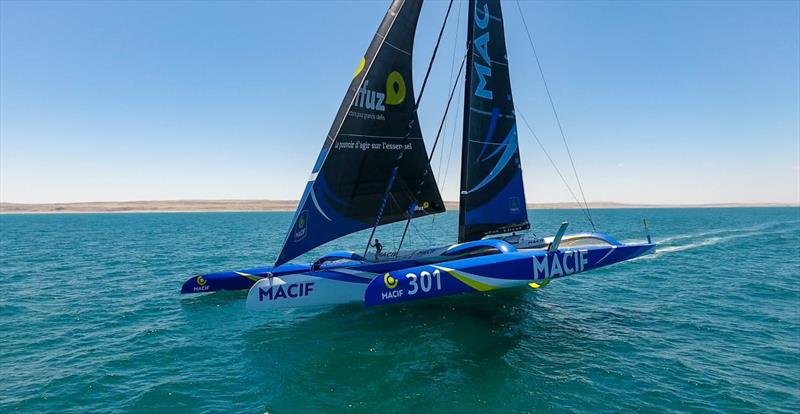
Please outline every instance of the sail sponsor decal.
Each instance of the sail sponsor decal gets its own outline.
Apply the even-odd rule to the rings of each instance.
[[[348,141],[340,139],[334,143],[334,149],[339,150],[380,151],[409,151],[413,150],[413,143],[409,142],[404,144],[383,141],[379,142],[375,142],[364,140],[365,141],[360,140]]]
[[[308,232],[308,211],[304,209],[299,215],[296,221],[295,230],[293,233],[293,240],[297,242],[303,240],[306,236]]]
[[[478,83],[475,88],[474,95],[480,98],[491,100],[493,99],[493,90],[487,89],[488,85],[487,78],[492,77],[492,62],[489,53],[490,32],[488,30],[490,16],[487,2],[482,0],[481,4],[475,6],[474,13],[475,26],[484,32],[476,34],[473,43],[473,50],[477,51],[482,60],[481,62],[473,62],[474,68],[478,79]]]
[[[377,112],[385,112],[388,106],[396,106],[401,104],[406,100],[407,90],[405,79],[399,71],[393,70],[386,76],[385,88],[382,90],[371,89],[369,80],[365,80],[361,87],[359,88],[348,116],[360,117],[367,119],[386,120],[382,115],[374,116],[366,116],[355,109],[364,109]]]

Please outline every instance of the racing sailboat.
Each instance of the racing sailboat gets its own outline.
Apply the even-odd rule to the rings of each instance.
[[[412,76],[412,47],[423,0],[393,0],[354,76],[314,166],[274,266],[194,276],[183,284],[182,293],[248,289],[247,308],[270,309],[362,302],[370,306],[516,287],[540,288],[555,279],[624,261],[651,252],[655,247],[648,234],[648,242],[623,244],[608,235],[597,232],[566,234],[567,223],[563,223],[554,237],[539,238],[517,233],[529,229],[518,141],[516,119],[508,66],[500,0],[468,0],[467,52],[462,67],[465,77],[458,240],[455,244],[387,253],[340,251],[330,253],[307,265],[288,262],[325,243],[358,231],[372,229],[368,249],[377,226],[405,221],[407,230],[410,220],[446,211],[431,165],[416,112],[427,79],[423,82],[419,96],[414,95]]]

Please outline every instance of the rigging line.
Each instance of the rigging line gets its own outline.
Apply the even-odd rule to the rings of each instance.
[[[453,151],[455,140],[455,136],[457,128],[454,126],[451,132],[452,136],[450,142],[451,143],[443,179],[442,185],[444,186],[446,182],[448,175],[449,167]],[[454,120],[454,124],[457,125],[459,120],[461,116],[461,112],[457,112]]]
[[[438,35],[437,41],[432,54],[420,91],[419,95],[418,95],[414,111],[416,112],[426,87],[433,64],[438,51],[453,3],[453,0],[450,0],[446,13],[443,24]]]
[[[584,214],[591,223],[591,219],[587,211],[581,204],[579,200],[556,164],[547,151],[537,135],[531,127],[523,113],[522,113],[517,106],[514,111],[519,115],[541,149],[561,179],[565,186]]]
[[[438,143],[441,136],[442,130],[446,122],[448,112],[455,92],[457,88],[462,71],[463,71],[466,60],[467,54],[465,54],[460,66],[459,71],[456,77],[456,82],[454,83],[450,93],[446,107],[435,138],[427,164],[421,178],[413,199],[418,200],[427,176],[431,170],[430,163],[434,155]],[[400,240],[400,245],[401,247],[405,238],[409,224],[414,215],[411,211],[408,215],[406,226]]]
[[[451,61],[451,66],[449,71],[449,75],[448,84],[449,86],[453,81],[453,77],[458,47],[459,32],[460,26],[461,12],[461,8],[462,2],[459,1],[458,5],[458,9],[456,21],[456,24]],[[442,163],[444,159],[444,152],[440,152],[439,168],[438,172],[437,183],[442,176]],[[444,134],[447,135],[446,127]]]
[[[458,82],[463,71],[467,55],[465,54],[456,77],[456,81],[453,85],[446,106],[444,115],[440,123],[434,143],[432,147],[430,156],[428,161],[431,161],[436,148],[440,138],[449,110],[455,92],[457,88]]]
[[[391,194],[391,190],[393,186],[405,151],[401,150],[396,159],[392,173],[386,188],[382,202],[376,214],[376,218],[365,248],[364,255],[366,256],[377,228],[381,221],[387,200]],[[450,0],[446,14],[441,28],[431,57],[429,62],[420,92],[414,104],[413,113],[416,115],[433,65],[452,6],[453,0]],[[412,132],[416,117],[414,115],[408,124],[408,130],[404,138],[404,143],[407,142]]]
[[[437,180],[436,181],[440,183],[440,188],[445,188],[446,181],[453,149],[453,145],[455,138],[455,132],[459,114],[457,110],[455,117],[450,139],[450,149],[447,158],[447,163],[444,169],[444,175],[442,175],[442,163],[444,160],[445,151],[440,151],[440,160]],[[458,48],[458,43],[460,36],[460,25],[463,2],[459,1],[456,22],[455,35],[453,41],[453,45],[451,61],[451,67],[449,73],[450,77],[447,84],[450,84],[453,80],[453,73],[455,69],[455,65]],[[431,222],[431,229],[433,229],[436,221],[436,215],[433,215]],[[456,78],[456,83],[460,82],[460,77]]]
[[[427,244],[431,244],[433,243],[431,239],[427,236],[425,232],[421,231],[420,231],[415,222],[411,221],[410,223],[414,230],[414,232],[423,238]]]
[[[431,239],[423,232],[419,231],[419,229],[413,221],[407,219],[404,232],[399,245],[398,246],[396,251],[399,252],[402,246],[403,240],[410,224],[413,228],[415,233],[419,234],[421,238],[423,238],[429,243],[431,243]],[[394,196],[390,196],[390,199],[395,206],[399,209],[403,209],[402,208]]]
[[[457,127],[456,127],[461,119],[461,111],[456,111],[456,115],[453,121],[453,128],[450,133],[450,149],[447,154],[447,162],[444,168],[444,176],[442,176],[441,186],[446,188],[448,174],[450,170],[450,162],[453,158],[453,149],[455,148]],[[436,216],[433,216],[433,220],[431,220],[431,226],[433,226],[433,221],[436,221]],[[459,84],[464,79],[462,78],[458,79]],[[442,232],[445,232],[445,229],[441,228]]]
[[[524,26],[531,47],[536,61],[545,90],[561,136],[570,161],[571,166],[577,182],[583,201],[589,221],[593,229],[596,231],[595,225],[591,217],[591,215],[581,182],[570,151],[561,122],[559,117],[548,85],[546,81],[540,61],[533,42],[531,34],[523,14],[519,0],[516,0],[516,4]]]

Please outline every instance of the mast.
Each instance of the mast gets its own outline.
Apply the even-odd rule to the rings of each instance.
[[[467,10],[468,21],[467,26],[466,47],[467,51],[466,56],[466,65],[464,89],[464,111],[462,119],[463,123],[462,131],[461,170],[461,175],[459,197],[459,229],[458,242],[466,241],[466,228],[465,224],[466,214],[466,196],[467,180],[469,173],[469,146],[470,102],[472,80],[473,62],[473,54],[471,49],[472,41],[474,34],[474,15],[476,7],[476,0],[469,0]]]

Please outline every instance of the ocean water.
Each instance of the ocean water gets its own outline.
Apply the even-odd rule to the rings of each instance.
[[[186,297],[178,294],[182,281],[198,273],[266,265],[274,259],[289,221],[290,213],[180,213],[44,215],[0,215],[0,412],[460,412],[772,412],[800,412],[800,208],[736,209],[594,210],[599,228],[623,240],[644,239],[640,217],[648,216],[654,239],[661,243],[654,255],[556,281],[540,291],[527,289],[366,310],[358,305],[268,314],[244,310],[245,291]],[[457,214],[449,213],[435,219],[424,218],[413,226],[409,247],[448,242],[455,239]],[[572,230],[588,229],[578,210],[531,211],[530,215],[537,235],[552,234],[562,220],[570,220]],[[330,249],[363,249],[366,235],[358,234],[331,244]],[[378,233],[387,250],[396,242],[401,228],[389,226]]]

